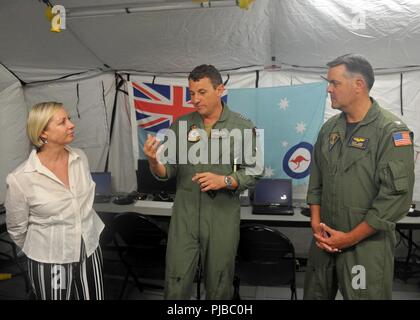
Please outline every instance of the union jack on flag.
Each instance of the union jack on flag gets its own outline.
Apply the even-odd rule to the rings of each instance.
[[[179,117],[192,112],[195,110],[191,102],[190,95],[188,87],[167,85],[140,82],[142,83],[132,82],[133,93],[137,124],[146,131],[157,133],[159,130],[167,128]]]

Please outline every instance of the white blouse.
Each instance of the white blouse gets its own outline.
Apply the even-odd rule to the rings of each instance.
[[[34,149],[28,159],[7,176],[7,191],[5,203],[6,211],[6,222],[8,231],[12,239],[30,259],[40,262],[61,264],[66,263],[78,262],[80,257],[81,239],[83,238],[87,255],[90,256],[98,246],[100,234],[105,226],[93,208],[95,184],[91,177],[87,158],[82,150],[65,146],[69,153],[68,165],[69,179],[69,189],[49,169],[42,165]]]

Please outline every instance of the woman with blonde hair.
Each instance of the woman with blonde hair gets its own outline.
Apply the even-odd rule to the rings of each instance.
[[[12,239],[28,258],[28,274],[36,298],[44,300],[95,299],[104,299],[102,268],[103,268],[102,256],[99,244],[99,237],[104,225],[93,208],[94,191],[95,185],[91,177],[87,158],[83,151],[68,146],[74,139],[74,125],[61,103],[53,102],[35,104],[29,113],[27,123],[27,133],[30,141],[35,147],[28,159],[7,176],[7,191],[5,204],[7,229]]]

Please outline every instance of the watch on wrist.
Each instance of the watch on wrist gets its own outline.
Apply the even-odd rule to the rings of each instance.
[[[224,179],[225,185],[226,183],[226,188],[230,190],[234,189],[233,188],[233,181],[232,177],[228,176],[225,176]]]

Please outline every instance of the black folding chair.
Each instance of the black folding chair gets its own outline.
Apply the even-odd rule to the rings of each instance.
[[[118,251],[120,258],[126,269],[126,273],[120,295],[120,299],[122,299],[130,276],[134,280],[135,284],[139,291],[143,291],[145,287],[160,289],[164,288],[163,283],[165,271],[165,258],[167,238],[167,232],[163,229],[150,217],[134,212],[119,213],[114,219],[113,225],[114,229],[114,241]],[[162,280],[162,285],[156,284],[156,280]]]
[[[17,249],[15,243],[8,239],[4,239],[7,237],[7,231],[6,224],[2,224],[0,227],[0,242],[7,244],[10,249],[10,252],[0,252],[0,268],[2,269],[1,273],[3,278],[22,276],[24,280],[26,293],[30,298],[31,287],[26,268],[24,267],[24,263],[22,263],[21,258],[26,258],[25,256],[21,257],[18,256]],[[4,272],[4,270],[9,269],[13,266],[17,267],[18,272]]]
[[[256,286],[263,286],[274,287],[284,285],[289,285],[291,290],[291,299],[297,300],[296,287],[296,278],[295,274],[296,268],[296,264],[294,246],[288,238],[278,230],[262,225],[252,224],[241,226],[240,241],[238,249],[236,268],[235,295],[240,298],[239,287],[241,283]]]

